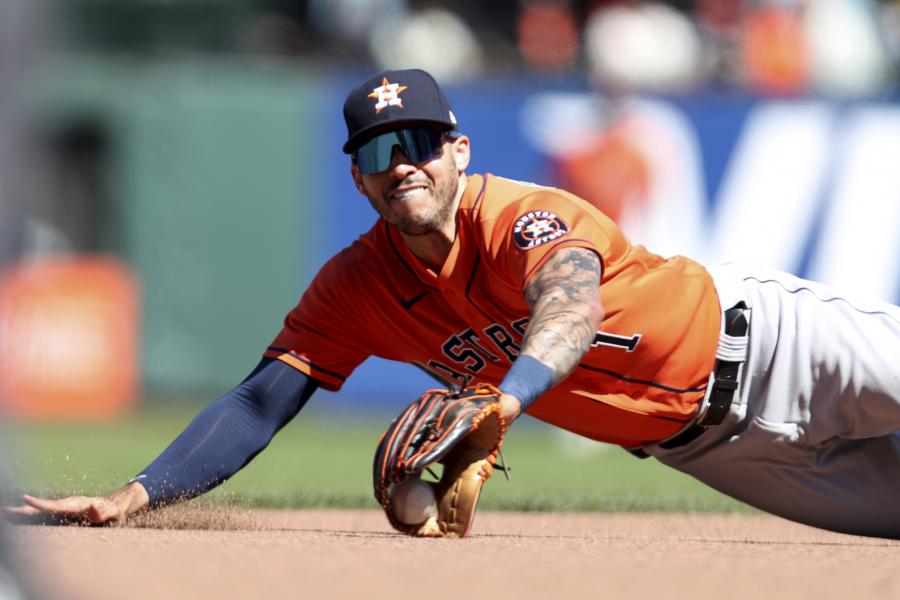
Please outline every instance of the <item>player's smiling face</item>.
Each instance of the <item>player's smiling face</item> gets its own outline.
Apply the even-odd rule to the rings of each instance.
[[[361,174],[356,165],[351,168],[352,175],[359,191],[367,197],[373,207],[386,221],[399,229],[402,233],[413,236],[425,235],[442,229],[449,219],[453,219],[460,190],[460,179],[469,163],[469,141],[464,135],[454,139],[444,138],[441,155],[427,162],[412,163],[398,147],[394,148],[390,166],[386,171],[372,174]]]

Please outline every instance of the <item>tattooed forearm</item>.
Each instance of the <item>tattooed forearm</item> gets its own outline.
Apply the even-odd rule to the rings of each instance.
[[[554,382],[560,381],[575,367],[583,355],[588,350],[603,317],[599,293],[601,266],[598,256],[589,250],[578,248],[569,248],[562,250],[549,259],[528,285],[526,292],[526,300],[531,308],[532,314],[523,342],[521,353],[529,355],[550,367],[554,373]]]

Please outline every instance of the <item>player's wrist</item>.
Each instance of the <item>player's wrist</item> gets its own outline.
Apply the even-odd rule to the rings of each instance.
[[[122,517],[128,517],[147,508],[150,502],[149,495],[145,487],[138,482],[131,481],[108,496],[108,499],[118,507],[121,513]]]
[[[519,411],[524,411],[544,393],[552,387],[554,381],[552,369],[540,361],[528,355],[523,354],[518,357],[498,387],[504,395],[508,395],[514,398],[519,405]]]

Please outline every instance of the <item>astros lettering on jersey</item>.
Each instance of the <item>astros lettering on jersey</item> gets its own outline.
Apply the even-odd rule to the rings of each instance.
[[[470,175],[457,214],[457,236],[441,272],[434,272],[409,251],[398,232],[381,219],[368,232],[328,262],[287,317],[282,330],[264,355],[282,360],[334,391],[370,355],[416,364],[443,378],[462,384],[478,380],[498,384],[517,356],[531,314],[523,293],[530,280],[552,254],[564,247],[580,247],[596,252],[604,265],[600,288],[605,317],[592,346],[570,376],[542,396],[526,411],[533,417],[596,440],[629,446],[646,444],[672,435],[690,421],[703,397],[714,362],[720,327],[721,311],[711,277],[700,264],[683,257],[664,259],[630,243],[611,220],[586,202],[565,191],[516,182],[491,175]]]

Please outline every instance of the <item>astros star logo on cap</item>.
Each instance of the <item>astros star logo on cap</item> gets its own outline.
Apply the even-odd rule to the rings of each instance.
[[[377,99],[375,106],[376,113],[378,113],[384,108],[388,106],[396,106],[403,109],[402,99],[398,95],[403,91],[407,89],[407,86],[402,86],[396,83],[389,83],[388,78],[384,77],[381,86],[374,88],[372,92],[367,97]]]

